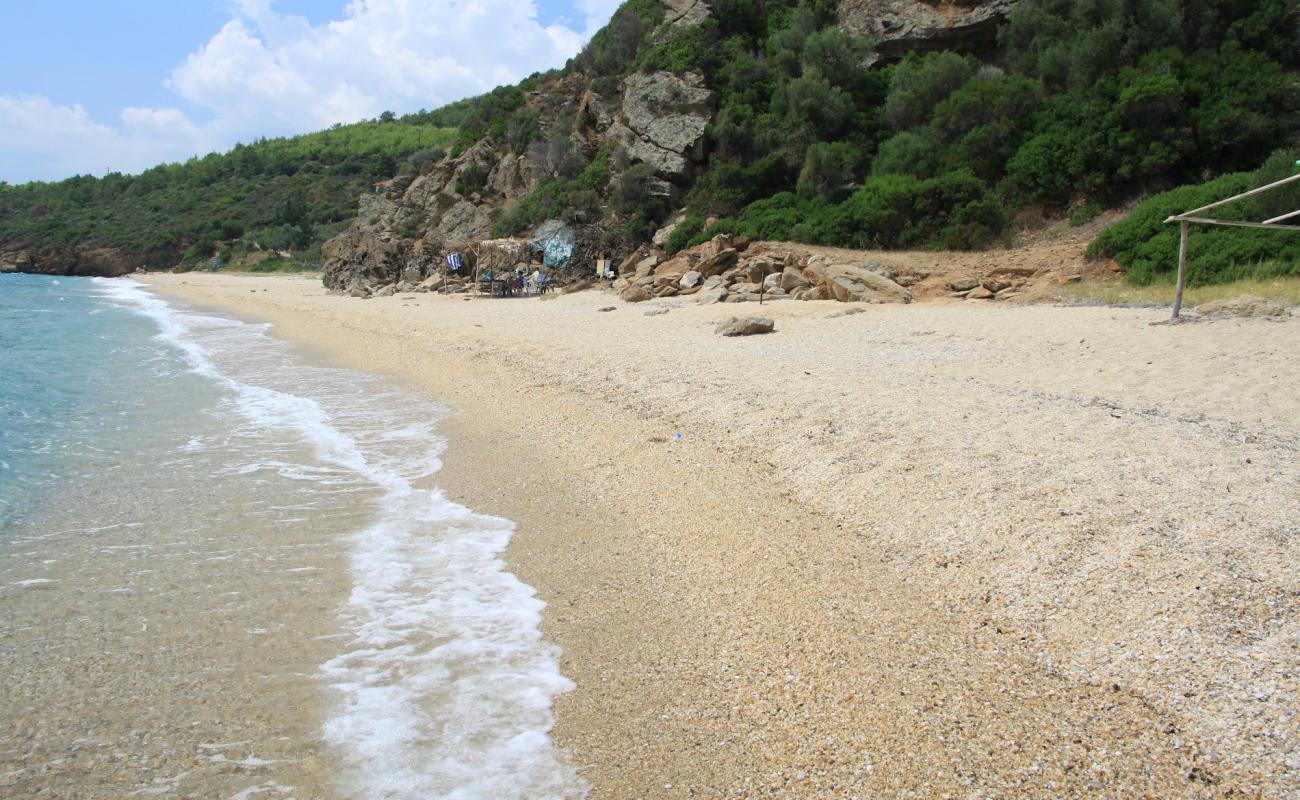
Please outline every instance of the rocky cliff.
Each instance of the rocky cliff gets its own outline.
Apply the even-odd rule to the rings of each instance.
[[[699,73],[680,75],[660,71],[627,76],[612,97],[595,92],[581,73],[563,76],[528,98],[528,107],[537,112],[547,147],[514,152],[485,137],[461,153],[441,159],[422,175],[393,181],[382,193],[361,197],[358,216],[349,228],[323,246],[326,286],[348,290],[407,280],[414,283],[440,266],[444,243],[488,239],[502,212],[526,198],[541,182],[554,177],[568,147],[588,162],[603,150],[617,152],[623,167],[645,163],[654,172],[646,190],[671,197],[687,186],[704,157],[703,134],[712,117],[714,96]],[[486,167],[487,173],[480,185],[469,177]],[[554,130],[563,127],[570,131],[555,137]]]
[[[21,249],[0,251],[0,273],[11,273],[16,272],[65,276],[100,277],[118,277],[134,271],[141,265],[116,248],[104,247],[80,247],[75,248]]]
[[[1017,0],[990,0],[986,2],[917,2],[913,0],[840,0],[838,10],[839,23],[846,29],[872,42],[871,61],[899,59],[910,52],[924,52],[942,49],[981,53],[991,53],[996,47],[998,26],[1010,12]]]
[[[610,186],[657,197],[669,208],[676,207],[707,164],[707,129],[714,118],[717,100],[708,76],[695,71],[636,70],[615,81],[597,79],[573,64],[566,70],[528,92],[523,110],[534,118],[540,131],[528,146],[517,148],[492,134],[438,161],[422,174],[397,178],[381,192],[361,198],[357,220],[323,247],[325,284],[332,289],[365,295],[385,285],[416,284],[439,270],[446,243],[489,239],[505,215],[529,200],[549,181],[563,175],[569,155],[585,164],[596,163],[601,153],[607,155],[608,175],[597,176],[604,190],[590,199],[586,211],[566,210],[574,220],[604,224],[607,234],[587,255],[620,259],[640,242],[620,241],[616,233],[622,221],[610,205]],[[956,4],[897,0],[841,0],[838,10],[839,26],[867,40],[866,62],[897,59],[910,50],[944,48],[974,50],[993,49],[997,26],[1014,4],[1014,0],[994,0]],[[692,27],[711,24],[714,13],[706,0],[663,0],[663,16],[645,41],[662,44]],[[637,175],[638,182],[623,181],[624,175]]]

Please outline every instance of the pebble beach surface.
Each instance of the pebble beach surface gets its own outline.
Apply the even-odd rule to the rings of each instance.
[[[518,522],[506,561],[547,603],[542,632],[564,650],[560,669],[578,688],[557,698],[555,737],[600,797],[1292,797],[1300,793],[1300,719],[1297,715],[1300,488],[1300,320],[1231,320],[1152,328],[1162,310],[937,304],[873,307],[846,317],[835,303],[778,303],[761,309],[777,323],[773,335],[725,339],[713,331],[734,309],[654,301],[601,314],[611,295],[592,291],[545,300],[495,300],[410,294],[371,300],[330,296],[310,278],[190,274],[148,276],[155,290],[273,325],[273,334],[307,344],[322,361],[386,373],[457,408],[439,481],[456,501]]]

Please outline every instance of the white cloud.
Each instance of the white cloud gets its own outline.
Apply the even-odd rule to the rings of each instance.
[[[0,162],[0,177],[10,180],[63,177],[78,172],[101,173],[106,167],[132,171],[259,137],[299,133],[376,116],[387,109],[400,113],[429,108],[513,82],[533,72],[563,65],[613,13],[619,0],[575,0],[583,30],[563,24],[540,25],[533,0],[352,0],[341,19],[314,26],[304,18],[276,13],[273,0],[238,0],[231,20],[172,71],[165,83],[206,120],[199,125],[180,109],[125,108],[116,128],[91,120],[81,106],[57,106],[38,96],[0,97],[0,132],[6,143]]]
[[[137,172],[158,163],[183,159],[205,148],[203,133],[176,109],[127,108],[122,111],[119,126],[113,127],[93,121],[81,105],[59,106],[41,96],[0,96],[0,139],[5,145],[0,151],[0,177],[13,182],[35,179],[56,179],[78,174],[102,174],[108,170]]]

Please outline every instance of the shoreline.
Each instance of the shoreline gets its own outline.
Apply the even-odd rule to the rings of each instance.
[[[778,335],[723,343],[711,333],[715,319],[736,309],[655,302],[595,314],[609,299],[595,291],[533,303],[415,295],[365,301],[330,296],[311,278],[190,274],[144,276],[157,291],[275,326],[272,334],[305,345],[314,358],[385,374],[456,407],[437,484],[457,503],[517,522],[505,561],[547,604],[542,633],[563,648],[562,670],[579,688],[556,701],[556,735],[601,797],[1013,794],[1017,796],[1135,793],[1217,796],[1229,788],[1282,797],[1300,783],[1295,721],[1283,713],[1296,688],[1294,539],[1296,426],[1297,322],[1231,321],[1174,332],[1145,326],[1159,312],[1054,308],[873,307],[851,318],[828,319],[840,305],[783,302],[764,309],[778,320]],[[1217,680],[1269,698],[1248,704],[1229,691],[1212,695]],[[1249,577],[1216,575],[1233,559],[1248,566]],[[1193,450],[1155,445],[1190,436],[1205,440]],[[1205,495],[1209,484],[1242,491],[1240,499]],[[1187,585],[1190,572],[1207,577],[1204,600]]]

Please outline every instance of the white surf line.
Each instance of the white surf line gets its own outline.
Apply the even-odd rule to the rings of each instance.
[[[294,433],[312,446],[320,460],[358,474],[383,491],[377,521],[352,537],[353,590],[340,615],[353,634],[347,651],[322,666],[322,673],[341,700],[324,727],[325,738],[341,755],[340,795],[351,798],[498,800],[584,797],[588,789],[573,767],[560,760],[550,739],[552,697],[573,687],[559,672],[558,649],[543,642],[540,632],[542,601],[499,560],[515,528],[509,521],[477,514],[444,498],[439,492],[414,488],[406,474],[425,477],[439,466],[416,453],[403,460],[381,454],[373,462],[356,438],[339,429],[318,401],[234,379],[220,371],[193,337],[184,315],[132,282],[104,282],[107,294],[156,321],[160,339],[181,352],[195,373],[213,380],[234,394],[236,408],[250,421]],[[430,434],[427,424],[408,429],[391,425],[377,438],[377,445]],[[265,326],[248,326],[250,334],[264,336]],[[394,410],[384,409],[386,423]]]

